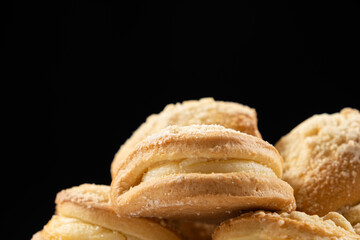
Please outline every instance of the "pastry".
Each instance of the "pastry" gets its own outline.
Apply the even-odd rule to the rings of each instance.
[[[168,240],[178,240],[182,239],[178,235],[156,222],[147,219],[137,218],[119,218],[110,207],[108,198],[110,187],[104,185],[84,184],[79,186],[64,190],[58,193],[56,199],[56,213],[40,232],[36,233],[31,240],[85,240],[89,239],[114,240],[157,240],[161,239]]]
[[[346,206],[339,209],[338,212],[342,214],[353,226],[355,230],[359,235],[360,233],[360,204],[358,204],[354,206]]]
[[[302,212],[296,211],[289,213],[280,213],[282,214],[260,211],[246,213],[236,218],[231,219],[224,222],[216,229],[213,235],[213,240],[243,240],[247,239],[270,240],[314,240],[312,239],[323,240],[335,239],[351,240],[360,239],[360,235],[357,235],[349,222],[339,214],[335,212],[331,212],[323,217],[320,217],[316,215],[308,215]]]
[[[218,219],[231,216],[238,211],[258,209],[290,211],[295,210],[295,203],[292,187],[281,179],[282,173],[282,158],[273,146],[260,138],[218,125],[204,125],[178,126],[172,125],[148,137],[139,143],[128,156],[112,182],[110,196],[111,201],[114,211],[121,216],[177,218],[192,220],[197,219]]]
[[[172,228],[170,229],[176,229],[176,231],[180,233],[186,240],[212,240],[212,234],[218,225],[219,224],[213,224],[201,222],[187,221],[177,220],[175,219],[171,220],[167,219],[166,224],[168,226]]]
[[[291,131],[277,142],[275,146],[283,157],[284,161],[284,167],[283,180],[287,181],[294,189],[295,198],[298,210],[311,214],[316,214],[322,216],[331,211],[336,211],[340,208],[348,205],[352,206],[360,203],[360,114],[358,110],[349,108],[345,108],[339,113],[314,115],[297,126]]]
[[[176,125],[183,126],[197,124],[217,124],[253,135],[261,138],[257,125],[257,115],[255,110],[247,106],[238,103],[232,102],[216,101],[212,98],[204,98],[199,100],[191,100],[180,103],[167,105],[160,114],[154,114],[148,117],[144,123],[136,130],[128,140],[124,143],[116,154],[111,165],[111,174],[113,178],[123,161],[136,144],[148,136],[170,125]]]

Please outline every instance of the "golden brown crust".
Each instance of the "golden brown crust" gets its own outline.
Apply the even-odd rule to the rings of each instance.
[[[216,124],[243,132],[254,136],[261,137],[257,125],[257,115],[255,110],[247,106],[238,103],[232,102],[216,101],[212,98],[205,98],[198,100],[191,100],[180,103],[167,105],[162,112],[149,116],[146,120],[121,147],[115,156],[111,166],[111,175],[114,177],[122,162],[135,146],[139,142],[148,136],[170,125],[175,125],[184,126],[198,124]]]
[[[290,211],[295,209],[295,202],[292,189],[287,183],[275,177],[263,177],[250,174],[194,174],[173,175],[145,182],[131,189],[118,198],[118,201],[115,207],[119,215],[150,217],[154,217],[175,218],[179,219],[216,221],[219,219],[225,219],[237,214],[238,211],[260,209]]]
[[[214,210],[214,206],[227,211],[268,207],[272,210],[278,210],[289,211],[294,210],[293,190],[288,184],[276,177],[267,177],[254,174],[239,173],[209,174],[194,173],[174,174],[141,182],[142,177],[151,167],[168,162],[174,162],[185,159],[191,159],[196,161],[236,159],[253,161],[265,165],[271,169],[280,177],[282,166],[282,159],[273,146],[259,138],[217,125],[193,125],[184,127],[170,126],[148,137],[136,146],[137,147],[128,157],[111,184],[111,200],[114,210],[120,215],[168,217],[178,217],[182,216],[197,218],[196,214],[200,212],[200,217],[215,217],[219,214],[223,214],[222,210]],[[149,205],[148,199],[160,204]],[[275,200],[267,204],[265,200]],[[176,204],[180,200],[183,205]]]
[[[284,170],[283,179],[288,182],[294,189],[298,210],[313,214],[323,215],[330,211],[336,211],[343,206],[356,204],[360,202],[360,193],[359,189],[360,183],[360,114],[356,109],[345,108],[340,113],[315,115],[301,123],[285,136],[281,138],[275,146],[284,158]]]
[[[180,238],[174,233],[158,223],[148,219],[138,218],[119,218],[111,208],[109,202],[109,195],[110,187],[105,185],[83,184],[82,185],[64,190],[58,193],[56,199],[56,215],[72,219],[78,219],[84,222],[105,228],[123,234],[129,238],[149,240],[167,239],[180,240]]]
[[[136,148],[132,151],[124,161],[116,176],[116,180],[112,184],[120,183],[116,190],[120,193],[125,191],[138,183],[146,170],[160,163],[169,162],[174,162],[186,159],[207,159],[211,160],[218,159],[234,159],[249,160],[260,163],[267,166],[273,170],[277,176],[281,177],[282,171],[282,158],[274,147],[270,144],[259,138],[217,125],[192,125],[183,127],[177,126],[170,126],[148,137],[138,144]]]
[[[235,240],[256,239],[263,240],[277,240],[284,239],[288,240],[313,239],[325,240],[334,239],[360,239],[360,236],[356,234],[348,221],[339,214],[332,212],[322,218],[315,215],[311,216],[304,213],[296,211],[289,213],[280,213],[282,214],[260,211],[243,214],[236,218],[225,221],[216,229],[213,235],[213,240],[226,240],[230,239]]]

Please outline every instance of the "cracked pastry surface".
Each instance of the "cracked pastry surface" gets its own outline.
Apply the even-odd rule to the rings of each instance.
[[[281,180],[282,168],[282,159],[276,149],[270,144],[259,138],[217,125],[193,125],[189,126],[170,126],[148,137],[138,144],[116,175],[111,184],[111,201],[113,208],[119,215],[130,216],[200,219],[209,219],[227,216],[236,211],[252,209],[261,209],[290,211],[294,210],[295,206],[292,188],[285,182]]]
[[[64,190],[58,193],[56,199],[56,213],[44,227],[44,228],[33,236],[32,240],[85,240],[89,239],[100,240],[151,240],[164,239],[180,240],[181,238],[173,232],[168,229],[157,222],[146,219],[138,218],[121,218],[117,216],[110,206],[109,201],[109,195],[110,187],[105,185],[83,184],[82,185]]]
[[[320,217],[316,215],[309,215],[303,212],[295,211],[288,213],[274,213],[262,211],[257,211],[255,212],[250,212],[224,222],[216,229],[213,235],[213,240],[248,240],[252,239],[265,240],[279,240],[283,239],[290,240],[311,240],[315,239],[322,240],[335,240],[339,239],[346,240],[351,240],[360,239],[360,235],[357,235],[349,222],[341,215],[335,212],[331,212],[323,217]]]
[[[311,214],[324,215],[330,211],[336,211],[340,208],[347,205],[351,206],[360,203],[360,115],[358,110],[349,108],[344,108],[339,113],[329,114],[321,114],[312,116],[297,126],[291,131],[277,142],[275,146],[283,157],[284,161],[284,168],[283,179],[289,183],[294,189],[295,196],[298,210]]]
[[[229,128],[244,132],[254,136],[261,137],[260,133],[257,126],[257,115],[255,109],[249,107],[240,103],[220,101],[216,101],[212,98],[204,98],[197,100],[190,100],[174,104],[169,104],[158,114],[151,114],[146,120],[131,136],[120,148],[118,152],[117,152],[111,165],[111,174],[113,178],[120,167],[124,158],[130,153],[136,144],[148,136],[168,126],[173,125],[184,126],[198,124],[217,124]]]

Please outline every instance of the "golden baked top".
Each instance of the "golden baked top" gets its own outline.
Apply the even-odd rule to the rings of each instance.
[[[315,215],[310,216],[305,213],[297,211],[294,211],[290,213],[275,213],[260,211],[246,213],[236,218],[223,222],[216,230],[213,235],[213,240],[233,240],[256,239],[264,240],[281,239],[292,240],[299,239],[360,239],[360,236],[355,233],[350,223],[342,216],[335,212],[331,212],[323,217]]]
[[[156,118],[156,123],[160,125],[162,124],[167,126],[172,125],[176,125],[213,124],[218,124],[233,129],[244,132],[248,134],[260,137],[260,134],[257,128],[257,115],[255,109],[249,107],[240,103],[224,101],[216,101],[212,98],[203,98],[199,100],[190,100],[179,103],[167,105],[159,115],[151,115],[147,121],[153,121],[154,118],[161,116],[161,121]]]
[[[360,118],[359,111],[355,109],[345,108],[340,113],[315,115],[306,120],[293,129],[290,133],[281,138],[275,146],[278,149],[284,160],[284,168],[283,179],[288,182],[294,188],[298,209],[311,214],[323,215],[330,211],[336,211],[341,207],[347,205],[353,205],[360,202]]]

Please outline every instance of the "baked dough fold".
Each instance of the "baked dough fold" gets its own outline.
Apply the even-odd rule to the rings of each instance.
[[[227,216],[234,211],[254,209],[261,209],[291,211],[295,208],[292,188],[285,182],[281,180],[282,168],[282,159],[276,149],[270,144],[259,138],[217,125],[193,125],[184,127],[176,126],[170,126],[148,137],[138,144],[126,159],[111,184],[111,203],[118,215],[131,216],[179,218],[188,218],[193,219],[216,218],[223,214]],[[225,167],[228,163],[232,167]],[[175,171],[171,170],[172,164]],[[154,174],[154,169],[159,172]]]
[[[148,219],[138,218],[121,218],[117,216],[110,206],[109,201],[109,195],[110,187],[105,185],[83,184],[82,185],[63,190],[57,194],[56,201],[56,213],[48,223],[44,227],[44,229],[34,235],[32,240],[83,240],[87,239],[116,240],[157,240],[161,239],[168,240],[181,240],[179,236],[159,223]]]

